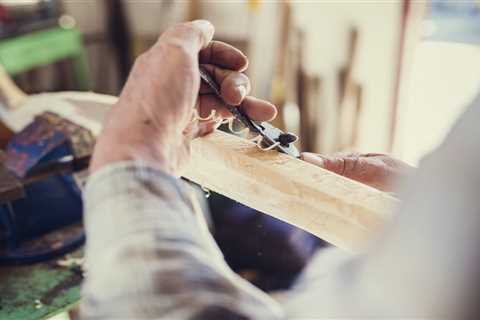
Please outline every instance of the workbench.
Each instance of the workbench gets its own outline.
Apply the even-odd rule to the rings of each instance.
[[[48,319],[58,314],[63,313],[78,303],[80,299],[80,287],[83,277],[83,271],[79,261],[83,256],[83,249],[81,248],[67,255],[53,258],[49,261],[27,265],[12,265],[6,266],[0,265],[0,320],[37,320]],[[47,248],[57,248],[63,246],[62,241],[81,234],[83,227],[80,222],[50,233],[34,240],[22,241],[22,248],[27,252],[43,251]],[[0,194],[3,201],[16,201],[24,196],[24,191],[21,184],[2,164],[4,160],[3,154],[0,150]],[[6,245],[0,242],[0,254],[8,250]],[[5,230],[0,229],[0,240],[2,234]]]
[[[0,266],[0,319],[5,320],[38,320],[47,319],[57,314],[65,312],[79,303],[80,297],[80,287],[83,277],[83,272],[80,266],[73,264],[69,266],[59,265],[58,261],[67,262],[73,258],[79,258],[83,256],[83,249],[78,249],[70,254],[47,262],[24,266]]]

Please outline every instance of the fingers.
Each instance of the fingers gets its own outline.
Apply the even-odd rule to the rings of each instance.
[[[345,154],[339,154],[327,157],[326,156],[310,153],[302,153],[301,158],[305,161],[313,164],[348,178],[365,184],[383,191],[392,191],[392,181],[398,177],[399,173],[395,172],[393,167],[387,163],[385,161],[386,156],[379,154],[366,154],[366,155],[357,153]]]
[[[277,112],[275,106],[266,101],[249,96],[247,96],[239,107],[243,112],[253,120],[258,121],[270,121],[275,117]],[[233,116],[226,107],[224,102],[217,97],[211,94],[207,95],[203,95],[199,96],[199,113],[201,117],[208,117],[211,113],[214,108],[217,115],[223,118],[229,118]]]
[[[305,152],[301,154],[301,159],[312,164],[333,172],[337,174],[344,175],[345,173],[345,158],[341,157],[328,157],[321,155],[313,153]]]
[[[251,118],[257,121],[269,121],[275,118],[277,111],[275,106],[269,102],[246,95],[250,92],[251,88],[250,82],[247,76],[239,72],[224,69],[211,65],[203,65],[207,72],[211,74],[214,80],[220,87],[220,92],[225,103],[230,105],[237,106]],[[220,113],[225,117],[232,116],[228,113],[225,115],[226,106],[218,99],[212,99],[210,94],[205,96],[209,98],[203,98],[204,95],[212,92],[211,88],[203,82],[200,91],[202,101],[201,106],[201,117],[208,116],[213,108],[217,108]]]
[[[186,139],[189,140],[199,137],[204,136],[214,131],[219,127],[221,123],[217,121],[213,120],[208,120],[210,121],[192,122],[188,125],[183,132],[183,133]]]
[[[198,136],[204,136],[216,130],[221,124],[220,122],[216,121],[205,121],[207,122],[203,122],[199,123],[199,129],[197,137]]]
[[[302,152],[300,158],[305,161],[312,164],[323,168],[324,167],[324,163],[323,159],[320,155],[313,153],[306,152]]]
[[[216,110],[216,115],[223,118],[228,118],[233,116],[226,107],[224,102],[214,95],[210,94],[208,95],[203,95],[199,96],[198,101],[198,110],[200,117],[204,118],[209,116],[212,112],[212,110]]]
[[[211,41],[207,46],[207,47],[200,51],[199,56],[199,62],[202,64],[211,64],[227,69],[241,72],[247,69],[248,65],[248,59],[241,51],[230,45],[223,42],[217,41]]]
[[[243,101],[241,105],[240,104],[240,109],[246,114],[253,120],[260,121],[270,121],[275,118],[277,114],[277,110],[275,106],[269,102],[251,96],[247,96]]]
[[[225,43],[216,41],[211,41],[213,36],[214,30],[213,26],[207,21],[203,20],[196,20],[196,21],[179,24],[167,30],[161,37],[155,46],[160,48],[162,43],[172,45],[176,48],[180,48],[185,54],[185,52],[191,57],[195,57],[195,62],[198,53],[200,63],[204,64],[205,69],[212,75],[220,87],[220,91],[223,101],[213,96],[204,83],[201,87],[199,101],[199,112],[201,117],[208,117],[212,110],[216,110],[217,114],[223,118],[232,117],[225,105],[226,104],[239,106],[251,119],[259,121],[267,121],[273,119],[277,112],[275,107],[271,104],[262,100],[247,96],[251,89],[250,81],[247,76],[241,73],[248,65],[248,60],[242,52],[235,48]]]
[[[207,46],[212,40],[214,33],[214,27],[208,20],[196,20],[195,21],[187,22],[175,25],[164,32],[153,48],[154,49],[163,44],[169,44],[182,49],[187,54],[196,59],[199,51]]]
[[[356,180],[364,174],[366,168],[364,167],[367,165],[374,162],[374,159],[368,160],[362,155],[358,153],[337,153],[332,156],[328,156],[312,153],[305,152],[301,154],[301,159],[312,164],[316,165],[340,175]]]
[[[218,84],[220,88],[220,92],[225,102],[231,105],[239,105],[245,97],[250,91],[251,87],[249,79],[245,74],[235,71],[224,69],[211,65],[202,65],[207,72],[213,77],[214,81]],[[209,93],[213,91],[206,83],[202,83],[200,94]]]

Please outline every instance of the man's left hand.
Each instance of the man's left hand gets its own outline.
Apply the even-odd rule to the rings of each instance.
[[[414,168],[406,163],[385,154],[370,153],[366,154],[355,153],[343,154],[340,153],[328,156],[304,152],[301,156],[302,160],[318,166],[348,178],[365,184],[380,190],[388,192],[392,192],[399,181],[407,177]]]

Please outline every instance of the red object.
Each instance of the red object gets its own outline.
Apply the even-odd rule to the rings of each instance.
[[[0,4],[0,22],[3,24],[10,23],[12,20],[10,16],[9,12],[6,6]]]

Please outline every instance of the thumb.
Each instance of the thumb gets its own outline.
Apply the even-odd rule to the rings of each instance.
[[[333,172],[340,175],[343,175],[345,167],[345,163],[342,157],[337,157],[331,158],[318,154],[305,152],[301,154],[301,159],[307,162]]]
[[[158,46],[162,43],[168,43],[183,49],[185,53],[186,53],[197,59],[198,53],[201,49],[205,48],[212,39],[215,31],[214,27],[208,20],[196,20],[194,21],[178,24],[170,28],[162,34],[159,40],[154,47],[154,48]]]

